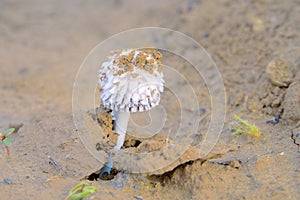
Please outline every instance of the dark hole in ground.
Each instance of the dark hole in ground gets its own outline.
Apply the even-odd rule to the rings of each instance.
[[[113,168],[113,170],[112,168],[110,174],[106,173],[108,172],[103,173],[100,177],[101,169],[96,171],[97,172],[94,172],[89,175],[84,177],[83,180],[96,181],[101,180],[108,181],[114,179],[114,178],[119,172],[118,170]]]
[[[96,150],[99,151],[102,149],[100,143],[96,143]]]
[[[112,129],[113,130],[115,130],[115,120],[112,120],[112,126],[113,124]]]
[[[136,147],[138,147],[142,142],[140,140],[136,140],[133,146]]]
[[[125,140],[124,144],[122,148],[127,149],[125,148],[133,147],[137,147],[143,142],[139,140],[134,139],[136,140],[129,140],[131,141]]]

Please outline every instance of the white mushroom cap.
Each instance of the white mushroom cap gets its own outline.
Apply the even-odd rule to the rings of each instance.
[[[109,57],[109,61],[103,63],[99,71],[99,85],[102,90],[101,97],[102,102],[105,107],[114,111],[129,112],[147,111],[159,104],[160,100],[160,95],[163,91],[164,81],[163,79],[162,66],[160,61],[162,57],[161,53],[152,49],[129,49],[117,52],[113,52],[113,55]]]

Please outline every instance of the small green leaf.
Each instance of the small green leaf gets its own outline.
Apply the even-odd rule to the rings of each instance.
[[[96,188],[92,186],[85,186],[82,191],[82,192],[75,194],[74,194],[70,197],[73,199],[81,199],[88,196],[89,195],[97,192],[97,188]]]
[[[15,131],[15,128],[11,128],[7,130],[6,131],[5,137],[6,136],[7,137]]]
[[[237,130],[232,134],[236,135],[247,134],[245,135],[253,136],[257,138],[259,138],[261,136],[261,132],[260,132],[259,128],[254,125],[253,125],[242,119],[239,116],[235,115],[234,114],[234,118],[246,127],[247,128],[243,128],[246,130]]]
[[[242,130],[238,129],[232,134],[235,135],[240,135],[244,132]]]
[[[91,193],[89,194],[96,193],[98,191],[96,187],[92,186],[86,186],[84,189],[84,191],[88,191]]]
[[[11,146],[11,142],[9,138],[7,138],[3,140],[4,145],[7,146]]]
[[[82,182],[78,184],[69,191],[68,195],[65,199],[65,200],[70,198],[73,199],[81,199],[88,196],[89,195],[97,192],[97,188],[93,186],[89,186],[84,182]]]
[[[82,188],[85,184],[86,183],[82,182],[78,184],[72,188],[69,192],[69,194],[71,194],[75,193],[80,190],[82,189]]]
[[[74,193],[71,197],[71,199],[81,199],[89,195],[90,193],[87,191],[86,191],[79,193],[75,194]]]

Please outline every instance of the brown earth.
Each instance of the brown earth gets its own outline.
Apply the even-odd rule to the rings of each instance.
[[[112,35],[128,29],[147,26],[158,26],[172,29],[185,33],[201,44],[208,52],[219,68],[225,85],[227,100],[226,122],[218,142],[212,152],[204,158],[194,152],[197,148],[197,142],[189,148],[183,156],[171,165],[151,174],[132,174],[120,171],[111,181],[94,181],[90,183],[98,188],[98,193],[86,199],[300,199],[300,91],[300,5],[298,1],[253,1],[232,1],[228,0],[206,1],[151,1],[140,3],[131,0],[97,1],[68,0],[64,1],[22,1],[8,0],[0,2],[0,73],[1,77],[0,90],[0,130],[24,124],[17,132],[11,135],[12,144],[9,158],[2,144],[0,148],[0,199],[64,199],[71,188],[80,182],[80,179],[100,169],[103,164],[97,161],[87,150],[79,139],[72,116],[72,90],[77,70],[90,50],[99,43]],[[231,129],[234,113],[260,128],[262,136],[257,139],[244,135],[233,137]],[[156,151],[167,138],[161,133],[159,136],[143,141],[136,148],[132,139],[128,139],[126,145],[138,151]],[[203,127],[207,126],[210,111],[209,104],[204,102]],[[198,101],[209,101],[206,89],[197,93]],[[166,95],[162,102],[168,102],[171,110],[176,110],[177,104]],[[280,114],[279,124],[274,125],[265,122],[272,119]],[[50,156],[59,165],[60,173],[50,161]],[[275,61],[281,59],[278,66]]]

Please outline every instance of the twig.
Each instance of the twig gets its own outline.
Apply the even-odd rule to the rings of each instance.
[[[53,165],[57,172],[60,173],[61,172],[61,168],[57,162],[50,156],[48,156],[49,160],[50,160],[49,163]]]

